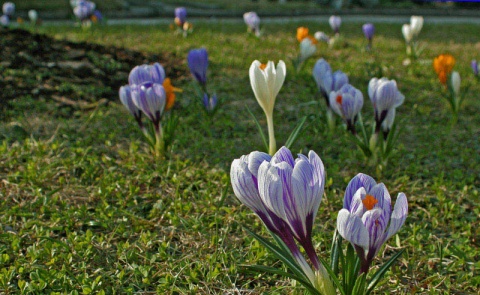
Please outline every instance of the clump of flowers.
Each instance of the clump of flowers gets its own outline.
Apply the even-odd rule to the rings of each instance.
[[[317,85],[317,88],[320,94],[324,99],[326,103],[326,114],[327,122],[330,132],[335,128],[335,119],[333,115],[332,109],[330,106],[330,93],[333,91],[338,91],[344,85],[349,83],[348,75],[339,70],[333,72],[328,62],[322,58],[317,60],[313,68],[312,73],[314,79]]]
[[[272,156],[261,152],[253,152],[232,161],[230,173],[232,187],[237,198],[260,218],[278,245],[248,230],[250,234],[289,267],[289,272],[281,271],[274,267],[250,266],[251,270],[279,274],[297,281],[311,294],[322,295],[335,295],[337,289],[343,294],[369,294],[392,264],[402,254],[401,250],[373,275],[367,285],[367,274],[375,256],[390,237],[397,233],[404,223],[408,212],[406,195],[400,192],[392,212],[391,198],[384,184],[377,184],[373,178],[364,174],[359,174],[352,179],[346,189],[344,200],[344,208],[339,212],[337,220],[338,236],[335,232],[332,242],[332,260],[329,265],[318,257],[312,239],[314,222],[323,196],[325,184],[325,168],[320,158],[314,151],[310,151],[307,156],[301,154],[295,159],[287,147],[283,147]],[[340,236],[350,242],[344,255]],[[299,250],[300,245],[304,250],[305,255]]]
[[[187,11],[185,7],[176,7],[174,11],[174,17],[175,15],[174,22],[176,28],[175,32],[178,34],[182,34],[185,37],[190,33],[193,31],[193,25],[190,23],[186,21],[187,15]]]
[[[96,10],[96,5],[94,2],[85,0],[79,0],[73,1],[71,3],[73,7],[73,12],[76,17],[80,22],[83,27],[90,27],[92,24],[92,22],[95,23],[102,21],[103,18],[101,12],[98,10]]]
[[[305,27],[298,27],[296,36],[299,43],[299,53],[297,57],[293,62],[297,72],[300,71],[305,61],[312,56],[313,56],[316,51],[316,44],[319,42],[313,36],[309,35],[309,29]]]
[[[248,12],[244,13],[243,17],[244,21],[247,26],[247,30],[250,34],[251,33],[255,34],[255,36],[260,37],[261,34],[260,29],[260,19],[256,12],[250,11],[252,12]]]
[[[4,15],[0,16],[0,25],[5,28],[8,28],[10,24],[10,22],[15,12],[15,4],[11,2],[5,2],[2,6],[2,10],[3,14]]]
[[[451,124],[455,124],[458,118],[458,113],[462,103],[465,97],[467,90],[461,92],[461,80],[460,75],[457,71],[453,71],[455,64],[455,59],[452,55],[448,54],[441,54],[435,58],[434,57],[433,66],[435,71],[441,84],[444,86],[442,92],[443,95],[448,102],[451,108],[453,114]],[[478,74],[478,67],[473,63],[471,64],[475,74],[475,68]]]
[[[409,24],[404,24],[402,27],[402,33],[404,37],[406,44],[406,51],[408,58],[417,59],[423,49],[419,48],[418,41],[417,43],[417,38],[423,26],[424,21],[422,16],[411,16]]]
[[[121,87],[119,91],[119,96],[122,103],[134,117],[136,121],[152,148],[156,156],[163,157],[166,149],[172,141],[174,129],[176,122],[172,115],[169,116],[166,126],[162,126],[162,120],[164,120],[165,115],[173,106],[175,99],[175,93],[181,90],[173,87],[169,78],[166,78],[165,72],[163,68],[158,62],[152,65],[140,65],[131,70],[128,80],[129,84]],[[153,129],[143,124],[142,114],[146,116],[152,124]]]
[[[207,71],[209,62],[208,57],[208,52],[204,47],[199,49],[193,49],[189,51],[187,58],[189,68],[192,75],[201,87],[201,93],[202,101],[204,108],[208,114],[214,114],[217,108],[218,102],[216,93],[211,93],[207,88]]]

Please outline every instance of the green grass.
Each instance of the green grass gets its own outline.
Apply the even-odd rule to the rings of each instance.
[[[261,140],[245,107],[249,106],[263,125],[267,124],[250,88],[248,69],[253,60],[286,60],[288,76],[276,102],[274,116],[278,146],[283,143],[298,119],[305,115],[316,116],[293,148],[294,152],[316,151],[323,160],[328,174],[326,192],[314,226],[314,241],[320,256],[327,259],[337,213],[341,209],[344,190],[349,180],[359,172],[367,173],[385,183],[394,199],[399,192],[405,192],[409,201],[409,215],[405,225],[380,253],[375,265],[384,261],[399,248],[406,248],[406,253],[387,275],[376,294],[475,294],[480,286],[479,226],[480,150],[480,87],[469,69],[470,59],[479,59],[478,25],[426,25],[419,38],[426,47],[420,62],[409,67],[402,66],[405,49],[399,25],[378,24],[373,53],[364,52],[365,43],[359,24],[347,24],[341,28],[347,46],[332,50],[321,44],[315,57],[309,60],[301,73],[295,75],[290,59],[298,53],[295,32],[298,25],[328,32],[327,24],[309,23],[272,24],[263,26],[264,35],[260,40],[246,35],[244,25],[197,23],[193,34],[187,38],[174,36],[166,25],[97,27],[87,32],[72,27],[41,27],[41,31],[59,38],[120,46],[151,53],[169,51],[184,57],[191,48],[206,47],[210,55],[209,84],[225,102],[212,121],[207,119],[201,110],[191,80],[172,81],[185,91],[177,97],[180,121],[170,156],[166,161],[152,158],[134,120],[120,104],[103,105],[92,111],[78,111],[67,117],[50,102],[21,97],[13,102],[0,129],[9,138],[0,144],[0,289],[6,294],[274,294],[303,294],[290,282],[274,276],[243,274],[241,264],[281,265],[242,229],[242,223],[267,236],[258,218],[236,200],[230,185],[229,168],[232,160],[261,147]],[[316,97],[311,69],[316,59],[324,56],[333,68],[345,71],[353,84],[365,94],[364,119],[369,121],[373,111],[365,92],[369,78],[379,74],[395,80],[406,97],[405,103],[396,110],[403,129],[396,152],[380,175],[368,165],[339,125],[335,135],[328,135],[322,116],[325,104]],[[463,86],[472,85],[456,126],[449,128],[450,113],[446,102],[440,97],[439,85],[431,65],[432,58],[445,51],[457,57],[456,70],[460,72]]]

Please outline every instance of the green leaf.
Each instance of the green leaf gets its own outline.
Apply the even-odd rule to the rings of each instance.
[[[366,278],[366,274],[364,273],[358,277],[357,278],[351,294],[354,295],[364,295],[365,293]]]
[[[331,250],[331,265],[330,265],[333,271],[336,275],[338,275],[339,267],[338,268],[339,263],[339,259],[341,255],[343,256],[341,245],[343,240],[341,236],[338,232],[337,230],[336,230],[333,238]]]
[[[259,122],[256,117],[255,117],[253,113],[249,108],[250,107],[246,106],[247,110],[254,120],[255,123],[257,127],[262,138],[263,142],[264,143],[266,152],[268,153],[269,149],[269,145],[267,141],[266,137]]]
[[[303,127],[307,119],[307,116],[303,116],[305,117],[302,117],[297,125],[294,129],[285,143],[285,148],[286,146],[289,150],[291,147],[295,142],[298,138],[301,133],[302,133],[303,129]]]
[[[342,295],[347,295],[338,277],[333,271],[326,261],[324,261],[320,256],[319,259],[322,264],[325,268],[330,277],[335,285],[339,290]]]
[[[297,276],[302,278],[308,281],[308,278],[304,272],[301,268],[296,262],[289,251],[285,253],[285,249],[282,249],[276,246],[264,238],[256,234],[248,229],[249,228],[244,227],[245,230],[265,247],[270,251],[271,251],[273,255],[286,264],[289,269]]]
[[[291,278],[291,279],[295,280],[304,286],[311,294],[316,295],[322,295],[319,291],[315,289],[313,285],[307,280],[307,281],[293,274],[285,272],[276,268],[271,267],[267,266],[255,265],[251,266],[245,265],[240,265],[243,267],[247,270],[254,272],[261,272],[273,274],[282,276],[283,277]]]
[[[405,250],[406,249],[403,249],[393,256],[384,264],[382,266],[373,276],[368,285],[366,295],[369,295],[371,291],[372,292],[374,288],[379,282],[382,278],[386,272],[397,259],[402,255]]]

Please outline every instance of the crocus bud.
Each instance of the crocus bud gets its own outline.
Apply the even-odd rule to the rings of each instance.
[[[451,85],[455,96],[458,97],[460,93],[461,79],[459,74],[457,71],[453,71],[451,75]]]
[[[207,93],[204,93],[202,100],[202,102],[205,108],[208,112],[210,112],[214,110],[218,102],[216,94],[210,97],[209,96]]]
[[[336,113],[344,120],[347,125],[347,129],[354,134],[356,133],[355,128],[355,124],[356,118],[358,114],[361,110],[363,106],[363,96],[362,92],[357,89],[349,84],[344,84],[338,91],[334,91],[330,92],[329,98],[330,102],[330,108]]]
[[[38,18],[38,14],[36,10],[29,10],[28,12],[28,16],[31,22],[34,23],[36,22]]]
[[[374,31],[375,33],[375,28],[373,24],[369,23],[365,24],[362,27],[363,32],[366,38],[370,41],[373,39]]]
[[[316,48],[315,43],[317,42],[315,39],[307,37],[302,40],[300,44],[300,55],[299,57],[300,61],[304,61],[310,57],[316,52]]]
[[[208,59],[208,54],[206,48],[201,48],[199,49],[193,49],[189,51],[187,58],[188,65],[191,73],[198,82],[203,86],[205,86],[207,82],[207,70],[209,62]]]
[[[395,80],[389,80],[385,78],[377,79],[379,78],[372,78],[369,83],[368,88],[368,93],[372,103],[375,111],[376,131],[380,131],[379,130],[389,111],[390,110],[399,106],[402,104],[405,98],[403,94],[398,90],[397,85]]]
[[[410,22],[410,26],[412,31],[413,36],[418,36],[423,26],[423,23],[424,21],[422,16],[411,16]]]
[[[477,76],[479,75],[479,69],[478,64],[476,60],[472,60],[471,65],[474,75]]]
[[[333,15],[329,18],[329,23],[331,27],[335,34],[337,34],[339,33],[339,29],[341,25],[341,17]]]
[[[161,118],[163,114],[166,103],[166,93],[164,87],[161,85],[150,82],[146,82],[140,85],[135,85],[131,86],[132,94],[132,99],[136,107],[140,109],[154,124],[155,127],[158,128]]]
[[[4,27],[8,27],[10,22],[9,17],[6,15],[2,15],[0,18],[0,25]]]
[[[15,13],[15,4],[14,4],[11,2],[5,2],[2,7],[3,14],[10,17]]]
[[[314,35],[314,38],[318,41],[322,41],[328,43],[329,39],[329,38],[325,33],[321,31],[317,31]]]
[[[413,31],[411,27],[412,26],[408,24],[404,24],[402,27],[402,33],[406,42],[409,43],[410,43],[413,38]]]

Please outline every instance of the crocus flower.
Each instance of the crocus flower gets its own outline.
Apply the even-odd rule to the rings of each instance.
[[[5,2],[2,7],[3,14],[10,17],[15,13],[15,4],[11,2]]]
[[[316,255],[311,239],[311,234],[314,220],[322,198],[325,180],[325,173],[322,161],[315,152],[310,151],[307,157],[300,154],[296,160],[287,148],[283,147],[272,157],[264,153],[254,152],[233,161],[230,174],[232,184],[235,194],[240,201],[255,212],[269,229],[281,238],[289,248],[293,256],[302,268],[309,279],[316,287],[321,288],[322,294],[335,294],[334,289],[323,266]],[[292,236],[300,243],[309,257],[316,270],[315,274],[307,264],[295,243]]]
[[[321,58],[315,64],[313,68],[312,74],[320,92],[327,102],[327,106],[330,106],[329,97],[331,91],[338,91],[341,87],[349,82],[347,75],[342,72],[338,70],[332,74],[332,70],[328,62]]]
[[[92,14],[93,10],[91,10],[90,6],[86,4],[81,4],[73,8],[74,15],[81,21],[87,20],[90,16]]]
[[[353,245],[360,259],[361,266],[360,273],[367,273],[372,262],[375,256],[379,251],[384,243],[398,231],[404,224],[408,211],[408,206],[407,199],[404,193],[399,193],[394,207],[392,212],[391,199],[390,194],[383,183],[377,184],[373,178],[367,175],[360,173],[351,180],[347,187],[344,198],[344,208],[340,210],[337,219],[337,230],[342,237]]]
[[[132,99],[135,106],[143,112],[154,124],[155,128],[157,132],[160,127],[160,122],[165,108],[166,102],[166,93],[164,87],[160,84],[149,82],[144,82],[143,84],[131,86]]]
[[[341,18],[342,17],[333,15],[329,18],[329,22],[330,26],[336,35],[337,33],[338,35],[341,24]]]
[[[422,16],[411,16],[410,21],[410,25],[412,32],[413,36],[418,36],[423,26],[423,24],[424,20]]]
[[[461,79],[459,74],[457,71],[453,71],[451,75],[451,84],[452,90],[456,98],[458,98],[460,94]]]
[[[275,68],[274,63],[270,60],[266,65],[262,64],[257,60],[255,60],[250,67],[249,74],[251,86],[258,103],[264,111],[267,119],[269,138],[269,152],[272,156],[276,151],[276,144],[274,135],[273,118],[273,110],[276,98],[284,82],[286,74],[286,65],[281,59]]]
[[[478,64],[476,60],[472,60],[471,63],[471,67],[475,76],[478,76],[479,74],[479,68]]]
[[[208,54],[205,48],[196,49],[190,50],[187,57],[188,65],[192,74],[197,81],[203,86],[204,88],[207,82],[207,70],[209,61],[208,60]]]
[[[362,26],[362,30],[364,34],[368,41],[368,48],[369,50],[372,46],[372,42],[375,30],[375,28],[373,24],[371,23],[367,23]]]
[[[94,10],[91,16],[92,21],[95,22],[102,22],[103,18],[103,17],[102,13],[98,10]]]
[[[298,27],[297,30],[296,37],[298,41],[299,42],[300,42],[309,35],[309,29],[306,27]]]
[[[208,93],[204,93],[202,99],[202,103],[207,111],[210,112],[212,112],[215,108],[218,102],[218,100],[216,94],[214,94],[211,96],[208,95]]]
[[[134,67],[129,74],[128,80],[130,85],[141,84],[145,82],[150,82],[162,85],[166,77],[164,68],[158,63],[154,63],[153,65],[142,65]]]
[[[307,37],[300,42],[300,47],[299,62],[301,63],[308,59],[310,57],[315,53],[317,48],[316,47],[317,40],[313,38]]]
[[[32,9],[28,11],[28,16],[29,18],[32,23],[36,23],[38,18],[38,14],[37,11]]]
[[[406,43],[410,43],[412,41],[413,37],[413,31],[410,24],[404,24],[402,27],[402,33],[406,42]]]
[[[10,22],[9,17],[6,15],[2,15],[0,18],[0,25],[6,28],[7,27],[9,26]]]
[[[389,80],[386,78],[377,79],[379,78],[372,78],[369,83],[368,88],[368,92],[369,96],[374,108],[376,125],[376,134],[379,131],[383,122],[387,116],[389,111],[401,105],[405,98],[403,94],[399,91],[395,80]]]
[[[447,77],[451,72],[452,71],[455,64],[455,59],[452,55],[448,54],[441,54],[434,59],[433,64],[434,69],[437,74],[439,79],[442,84],[446,85],[447,81]]]
[[[362,92],[349,84],[345,84],[338,91],[334,91],[330,92],[330,106],[332,110],[343,118],[347,125],[347,130],[353,133],[351,134],[356,134],[355,126],[355,122],[358,114],[361,110],[363,106],[363,96]]]
[[[260,19],[256,12],[250,11],[252,12],[247,12],[243,14],[244,21],[247,26],[249,31],[253,32],[257,36],[261,35],[260,34]]]
[[[175,16],[175,22],[178,26],[183,27],[184,22],[185,24],[187,13],[187,11],[185,7],[177,7],[174,12]]]
[[[321,31],[317,31],[316,33],[315,31],[314,38],[318,41],[322,41],[327,43],[329,42],[329,38],[325,33]]]
[[[141,120],[141,112],[139,108],[133,103],[131,92],[131,89],[129,85],[124,85],[126,86],[121,86],[119,90],[119,97],[121,102],[127,109],[135,118],[137,121]]]

